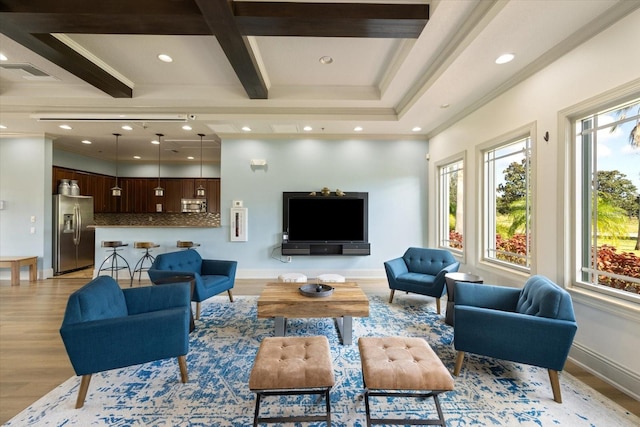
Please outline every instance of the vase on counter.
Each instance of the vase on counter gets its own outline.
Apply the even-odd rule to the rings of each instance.
[[[68,179],[62,179],[58,187],[58,194],[65,195],[71,195],[71,187]]]
[[[70,183],[70,195],[75,196],[79,196],[80,194],[80,189],[77,180],[71,180]]]

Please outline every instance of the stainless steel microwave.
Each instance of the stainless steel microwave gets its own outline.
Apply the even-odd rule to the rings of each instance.
[[[182,198],[181,201],[182,213],[207,213],[207,203],[206,199],[186,199]]]

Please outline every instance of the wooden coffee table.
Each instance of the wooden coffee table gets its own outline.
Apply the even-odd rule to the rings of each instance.
[[[333,283],[329,285],[335,288],[333,294],[325,297],[310,297],[300,294],[299,287],[303,284],[297,283],[277,282],[273,283],[267,283],[258,300],[257,307],[257,318],[275,318],[275,336],[285,336],[286,330],[286,322],[288,318],[335,318],[336,327],[344,345],[352,345],[352,317],[369,317],[369,301],[367,297],[357,284],[353,282],[339,283]]]

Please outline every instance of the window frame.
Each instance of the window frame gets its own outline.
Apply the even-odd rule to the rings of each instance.
[[[640,295],[607,286],[584,281],[581,277],[590,270],[591,264],[586,271],[583,264],[585,257],[589,258],[592,252],[589,239],[585,239],[584,220],[584,209],[589,208],[593,199],[583,200],[581,196],[584,190],[585,182],[584,160],[581,155],[583,150],[583,142],[577,143],[576,128],[581,120],[625,104],[636,99],[640,98],[640,85],[630,85],[636,90],[624,90],[625,86],[597,97],[559,113],[559,123],[563,124],[564,136],[566,142],[565,155],[568,160],[567,169],[566,184],[569,188],[564,190],[570,195],[570,204],[565,207],[565,211],[570,213],[564,217],[575,219],[564,224],[568,237],[568,241],[565,246],[567,265],[565,269],[571,288],[580,290],[590,295],[613,297],[616,301],[628,303],[640,306]],[[591,155],[589,161],[593,162],[593,157],[596,153]],[[583,253],[588,246],[588,254]],[[592,163],[590,170],[594,168]]]
[[[481,237],[478,241],[478,252],[479,262],[524,276],[535,274],[536,256],[535,252],[536,242],[535,228],[536,216],[536,146],[535,141],[537,141],[536,122],[532,122],[478,145],[476,150],[478,183],[477,191],[479,196],[479,216],[478,228],[481,232]],[[495,230],[495,226],[489,225],[489,217],[495,215],[495,205],[488,200],[487,191],[487,179],[485,155],[488,152],[521,140],[529,138],[529,165],[530,169],[529,178],[530,182],[528,186],[529,190],[530,215],[527,232],[529,245],[528,249],[529,265],[524,266],[486,256],[491,247],[495,245],[495,232],[491,243],[489,239],[489,230]],[[492,213],[489,213],[488,208],[492,208]]]
[[[437,247],[451,251],[453,255],[461,258],[464,263],[469,242],[464,236],[468,229],[467,212],[469,212],[467,205],[468,172],[466,151],[464,151],[441,160],[436,163],[437,185],[436,191],[437,195],[437,224],[436,228],[437,238]],[[462,163],[461,169],[463,172],[462,182],[463,186],[462,193],[462,205],[463,219],[462,223],[463,229],[463,248],[461,249],[451,247],[443,244],[443,240],[448,240],[449,230],[449,204],[445,202],[445,193],[443,190],[442,169],[457,163]],[[448,187],[445,192],[448,196]]]

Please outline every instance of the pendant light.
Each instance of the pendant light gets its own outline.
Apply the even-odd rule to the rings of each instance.
[[[115,163],[115,186],[111,188],[111,192],[112,196],[118,197],[121,196],[122,189],[118,186],[118,144],[119,136],[122,134],[116,133],[113,134],[116,138]]]
[[[160,185],[160,172],[161,150],[161,137],[165,135],[158,133],[157,132],[158,140],[158,184],[154,191],[155,196],[162,197],[164,194],[164,190]]]
[[[202,151],[203,145],[203,140],[204,134],[198,134],[199,137],[200,135],[200,184],[196,190],[196,197],[205,197],[205,189],[202,184],[202,171],[203,155]]]

